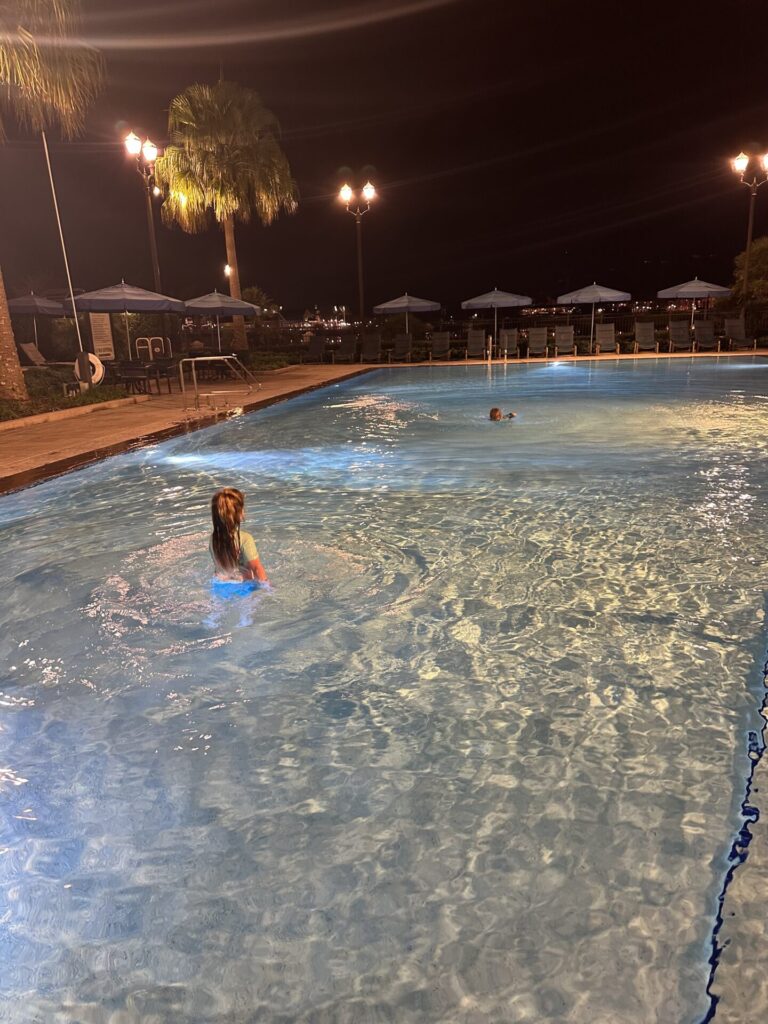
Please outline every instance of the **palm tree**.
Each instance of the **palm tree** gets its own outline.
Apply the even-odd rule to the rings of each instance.
[[[0,98],[5,109],[19,125],[36,133],[57,124],[65,136],[70,137],[82,130],[85,111],[98,93],[103,77],[103,66],[99,53],[75,40],[81,13],[77,0],[16,0],[4,6],[10,17],[3,19],[3,30],[0,36]],[[26,401],[28,395],[16,348],[2,275],[0,270],[0,397]],[[0,140],[5,138],[5,121],[0,110]]]
[[[235,220],[246,222],[255,216],[266,226],[282,211],[293,212],[296,207],[296,189],[287,159],[280,145],[278,122],[254,91],[231,82],[220,81],[213,85],[196,84],[189,87],[172,100],[169,110],[169,146],[156,165],[156,178],[166,191],[162,217],[169,223],[177,223],[186,231],[194,233],[204,230],[212,218],[223,226],[232,295],[241,298],[240,279],[235,240]],[[243,318],[235,318],[236,348],[247,348]]]

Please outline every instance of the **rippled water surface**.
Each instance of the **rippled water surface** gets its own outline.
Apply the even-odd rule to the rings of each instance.
[[[345,1024],[698,1022],[706,1012],[711,931],[748,765],[747,734],[758,727],[764,623],[767,362],[747,358],[381,371],[195,434],[119,457],[0,500],[0,800],[0,1019],[16,1022]],[[274,593],[224,602],[210,593],[206,532],[210,492],[226,483],[248,492],[247,519],[274,583]],[[493,403],[520,413],[514,422],[488,423]]]

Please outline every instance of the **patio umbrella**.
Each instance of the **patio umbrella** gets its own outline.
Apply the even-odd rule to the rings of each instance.
[[[8,307],[11,314],[16,315],[27,315],[33,317],[33,322],[35,346],[39,345],[36,320],[37,316],[45,316],[60,317],[66,315],[62,304],[31,293],[8,301]]]
[[[525,306],[530,305],[532,301],[531,297],[506,292],[496,289],[462,302],[462,309],[494,309],[494,343],[497,339],[498,327],[498,309]]]
[[[256,316],[261,314],[261,308],[253,304],[231,296],[214,291],[214,292],[189,300],[185,304],[187,312],[193,315],[209,314],[216,316],[219,354],[221,351],[220,316]]]
[[[731,294],[731,290],[725,287],[699,280],[696,276],[694,279],[683,283],[657,292],[657,297],[664,299],[689,298],[692,300],[691,324],[693,325],[697,298],[726,297]]]
[[[617,302],[631,299],[630,293],[619,291],[595,284],[558,296],[558,303],[567,305],[574,304],[591,304],[590,352],[594,335],[595,313],[595,305],[599,302]]]
[[[441,308],[441,304],[406,294],[374,307],[374,313],[381,314],[394,314],[405,313],[405,321],[406,333],[408,333],[409,323],[409,313],[436,311]]]
[[[84,293],[75,297],[75,305],[78,312],[124,313],[127,339],[130,354],[130,340],[128,313],[149,312],[185,314],[185,304],[180,300],[127,284],[123,281],[119,284],[94,291]]]

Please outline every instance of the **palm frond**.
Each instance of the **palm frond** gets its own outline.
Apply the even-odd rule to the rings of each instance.
[[[183,207],[177,202],[167,203],[163,213],[167,221],[175,221],[186,231],[198,231],[205,226],[206,218],[199,215],[201,206],[220,222],[231,216],[244,222],[255,216],[267,225],[282,211],[292,212],[296,209],[297,192],[286,157],[279,144],[279,123],[254,91],[229,82],[219,82],[214,85],[196,84],[187,88],[172,101],[169,110],[169,131],[170,145],[157,165],[157,176],[169,196],[174,192],[188,195]],[[194,214],[189,210],[193,185],[195,193]]]
[[[79,42],[73,35],[81,18],[77,0],[3,0],[0,4],[0,99],[20,124],[38,131],[57,124],[68,137],[82,130],[85,111],[99,93],[103,80],[103,61],[98,51]],[[0,137],[4,136],[4,124],[0,116]]]

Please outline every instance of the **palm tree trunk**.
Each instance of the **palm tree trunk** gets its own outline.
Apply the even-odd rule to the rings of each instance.
[[[17,351],[7,300],[2,272],[0,269],[0,398],[27,402],[29,398]]]
[[[224,219],[223,224],[224,228],[227,262],[230,268],[230,294],[237,299],[241,299],[241,290],[236,248],[234,218],[230,216]],[[233,344],[235,351],[248,351],[248,346],[245,329],[245,322],[242,316],[233,317]]]

